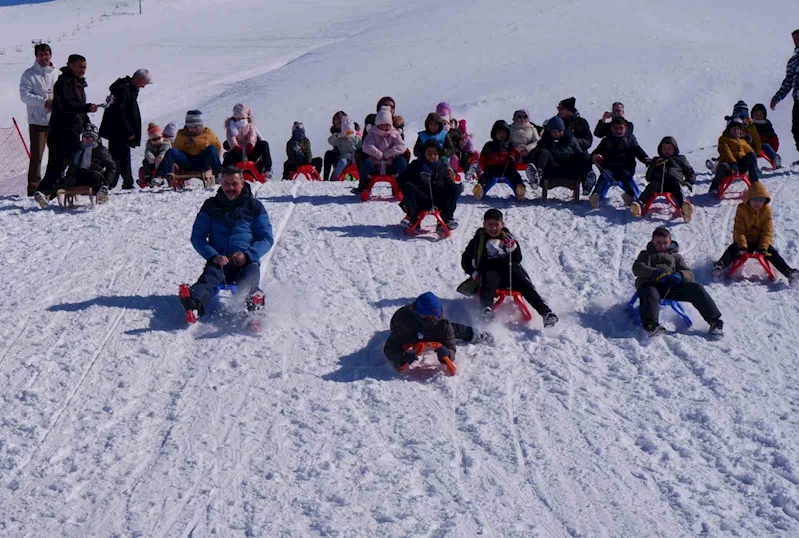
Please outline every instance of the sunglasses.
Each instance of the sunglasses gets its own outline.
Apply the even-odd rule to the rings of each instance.
[[[163,136],[159,136],[155,137],[149,138],[149,141],[158,141],[163,140]]]

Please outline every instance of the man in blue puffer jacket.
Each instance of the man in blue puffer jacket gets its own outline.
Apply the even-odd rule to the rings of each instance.
[[[206,200],[196,218],[192,229],[191,242],[196,251],[207,261],[204,271],[196,283],[190,287],[183,283],[180,288],[181,302],[187,312],[186,320],[191,323],[206,312],[217,287],[236,283],[238,293],[247,293],[247,309],[251,311],[264,307],[264,294],[260,287],[260,260],[270,249],[274,243],[271,223],[265,208],[252,194],[237,168],[225,168],[222,175],[222,185],[215,196]]]

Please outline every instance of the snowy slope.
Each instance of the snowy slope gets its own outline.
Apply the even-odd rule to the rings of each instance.
[[[400,209],[388,202],[355,203],[347,185],[270,182],[257,191],[272,217],[278,242],[262,266],[270,313],[264,335],[243,334],[235,321],[217,316],[186,330],[175,294],[179,282],[196,278],[203,263],[188,243],[189,227],[207,192],[118,193],[107,206],[90,211],[38,211],[27,199],[0,198],[0,247],[5,261],[0,281],[0,536],[285,537],[315,536],[550,537],[799,536],[799,482],[796,290],[756,279],[708,285],[726,320],[727,337],[719,343],[705,338],[706,325],[692,308],[695,327],[685,332],[665,313],[677,333],[653,342],[644,340],[623,307],[633,291],[630,266],[662,215],[633,222],[618,200],[598,210],[558,202],[513,204],[498,187],[483,203],[464,195],[456,215],[462,225],[449,240],[404,239],[398,228]],[[765,102],[779,85],[790,48],[788,22],[799,8],[786,6],[780,15],[752,13],[750,3],[734,0],[717,9],[681,0],[670,3],[609,1],[563,3],[478,1],[337,2],[165,1],[144,8],[156,16],[112,16],[71,37],[73,26],[107,8],[103,2],[56,0],[43,15],[39,7],[0,8],[4,68],[0,74],[0,118],[25,116],[15,90],[20,71],[32,60],[12,47],[63,27],[69,36],[56,47],[56,61],[72,50],[89,56],[90,99],[99,101],[114,78],[144,64],[158,82],[141,93],[144,120],[181,120],[187,107],[200,106],[216,130],[234,102],[250,102],[278,160],[292,120],[304,120],[317,154],[323,153],[330,116],[341,107],[362,120],[381,95],[393,95],[412,133],[439,100],[450,101],[482,144],[493,121],[525,105],[539,123],[569,94],[592,125],[613,100],[624,100],[640,141],[651,151],[664,134],[676,134],[684,152],[714,144],[734,101]],[[381,351],[392,312],[425,290],[442,295],[450,318],[473,322],[474,304],[457,296],[460,254],[488,206],[505,209],[509,227],[519,236],[533,280],[562,319],[555,329],[499,322],[491,325],[497,344],[459,347],[459,376],[422,382],[399,379],[384,363]],[[667,221],[700,282],[709,283],[709,267],[730,239],[735,202],[714,203],[697,196],[694,222]],[[774,199],[776,245],[788,260],[799,264],[798,172],[785,171],[764,177]],[[789,103],[772,115],[790,161]],[[697,169],[712,149],[689,154]]]

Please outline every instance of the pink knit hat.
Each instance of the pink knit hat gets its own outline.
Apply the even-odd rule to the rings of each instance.
[[[244,119],[250,119],[252,115],[252,111],[247,105],[239,103],[233,107],[233,113],[232,117],[237,120]]]
[[[162,130],[160,126],[153,122],[150,122],[147,129],[148,140],[162,137]]]
[[[448,122],[451,118],[452,111],[452,107],[446,102],[440,102],[436,107],[436,112],[441,116],[444,121]]]

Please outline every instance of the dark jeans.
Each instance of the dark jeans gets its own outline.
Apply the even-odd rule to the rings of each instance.
[[[648,184],[642,193],[638,201],[643,206],[658,192],[667,192],[673,195],[675,202],[681,207],[683,206],[684,200],[680,182],[676,178],[667,176],[661,181],[656,179]]]
[[[203,313],[207,311],[217,287],[232,284],[237,284],[237,294],[250,294],[260,286],[260,264],[252,262],[240,267],[235,267],[231,263],[223,268],[209,262],[205,267],[203,272],[197,282],[191,287],[192,297],[200,301],[203,308]]]
[[[697,283],[683,283],[672,285],[665,282],[659,283],[646,283],[637,290],[640,303],[639,311],[642,324],[645,328],[650,322],[658,323],[661,299],[667,299],[690,303],[698,310],[705,321],[709,323],[720,318],[721,314],[713,300],[702,286]]]
[[[199,154],[195,156],[189,155],[175,148],[168,150],[158,169],[159,176],[164,177],[168,174],[174,173],[174,166],[177,165],[183,171],[200,171],[213,170],[214,174],[220,173],[222,165],[219,159],[218,151],[217,147],[212,145],[208,147]]]
[[[66,176],[59,181],[55,187],[55,190],[66,187],[81,186],[88,186],[92,188],[92,192],[96,194],[98,190],[103,184],[103,175],[97,172],[85,169],[76,168],[69,171]],[[54,193],[50,195],[51,198],[55,196]]]
[[[261,173],[272,170],[272,161],[270,149],[266,140],[259,140],[255,145],[252,153],[247,155],[246,159],[255,163],[257,170]],[[224,155],[222,166],[232,165],[242,161],[242,154],[240,150],[227,151]]]
[[[600,174],[596,187],[595,192],[603,194],[608,186],[614,182],[619,182],[624,193],[634,198],[636,193],[634,178],[634,172],[629,170],[615,169],[609,169],[605,168]]]
[[[557,160],[549,150],[543,149],[537,149],[528,155],[526,161],[535,164],[539,171],[540,178],[555,179],[572,179],[584,182],[588,174],[591,170],[591,161],[590,156],[586,153],[574,154],[570,160]]]
[[[80,141],[71,132],[60,136],[51,131],[48,137],[52,139],[54,147],[54,158],[48,164],[45,175],[39,186],[39,190],[44,194],[50,194],[54,193],[55,185],[61,180],[62,174],[70,164],[75,153],[80,148]]]
[[[753,151],[745,155],[745,157],[737,162],[740,173],[748,173],[749,178],[753,182],[759,181],[759,170],[757,162],[757,157]],[[716,173],[710,187],[710,190],[717,190],[725,177],[732,174],[732,166],[728,163],[719,163]]]
[[[513,164],[509,164],[507,167],[503,166],[488,166],[478,180],[478,183],[485,188],[493,178],[501,178],[503,177],[509,180],[515,190],[517,186],[523,184],[523,180]]]
[[[430,196],[430,189],[427,185],[423,186],[418,186],[414,184],[408,183],[402,186],[402,190],[404,197],[404,205],[408,213],[409,219],[413,222],[418,215],[419,211],[425,210],[429,210],[433,204],[441,211],[442,218],[446,223],[453,219],[457,204],[458,196],[463,192],[463,185],[448,181],[442,184],[432,181],[432,203]]]
[[[552,311],[540,296],[523,268],[517,265],[512,266],[512,278],[509,272],[508,263],[501,261],[486,263],[486,269],[480,276],[480,302],[482,307],[489,307],[493,305],[496,290],[502,288],[512,288],[512,290],[520,292],[530,305],[542,316]]]
[[[795,142],[797,150],[799,150],[799,100],[795,100],[794,103],[792,115],[792,132]]]
[[[299,166],[302,166],[302,164],[291,163],[285,160],[283,170],[283,177],[282,179],[286,180],[290,179],[291,173],[295,171]],[[312,159],[310,163],[303,163],[312,165],[317,172],[321,174],[323,163],[323,159],[318,157]]]
[[[335,167],[338,161],[341,157],[339,151],[335,148],[325,152],[324,157],[324,169],[323,180],[327,182],[330,178],[331,170]]]
[[[359,163],[359,173],[360,179],[358,188],[362,191],[367,188],[373,174],[381,174],[374,160],[368,156]],[[393,157],[392,163],[387,167],[386,174],[396,176],[401,175],[407,167],[407,161],[404,155]]]
[[[54,160],[55,156],[53,140],[49,135],[49,127],[37,125],[29,125],[30,145],[30,159],[28,175],[28,185],[27,192],[28,196],[32,196],[38,189],[41,179],[41,164],[45,146],[48,150],[48,162]]]
[[[792,269],[782,257],[777,250],[770,246],[768,252],[767,260],[781,273],[788,278]],[[717,263],[725,267],[729,266],[738,256],[740,248],[737,244],[734,243],[728,247]],[[748,252],[756,252],[757,246],[750,246],[747,249]]]
[[[121,174],[123,182],[123,188],[132,188],[133,184],[133,179],[131,167],[131,162],[130,147],[127,140],[109,140],[109,144],[108,149],[116,165],[116,173],[109,188],[115,188]]]

